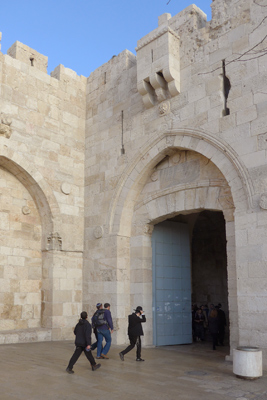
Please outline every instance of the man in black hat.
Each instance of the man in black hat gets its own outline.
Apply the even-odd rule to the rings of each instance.
[[[87,312],[83,311],[80,316],[81,318],[76,326],[74,330],[74,334],[76,335],[75,342],[76,349],[74,353],[69,362],[68,366],[65,370],[70,374],[74,374],[73,368],[74,364],[75,364],[83,351],[91,365],[93,371],[99,368],[102,364],[96,364],[95,360],[91,352],[91,324],[87,320],[87,316],[88,318]]]
[[[146,318],[144,314],[144,312],[141,306],[139,306],[134,310],[135,312],[128,316],[128,323],[129,321],[128,330],[128,334],[130,342],[130,344],[126,349],[119,353],[119,355],[122,361],[124,361],[124,355],[128,353],[130,351],[135,347],[135,344],[137,346],[136,357],[136,361],[143,361],[145,360],[141,358],[141,336],[143,336],[143,332],[142,323],[146,322]]]

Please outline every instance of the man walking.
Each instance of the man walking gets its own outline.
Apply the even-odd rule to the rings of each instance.
[[[87,320],[87,316],[88,318],[87,312],[83,311],[80,316],[81,318],[76,326],[74,330],[74,334],[76,335],[75,342],[76,349],[74,353],[69,362],[68,366],[65,370],[70,374],[74,374],[73,368],[74,364],[75,364],[83,351],[91,365],[93,371],[100,368],[101,364],[96,364],[95,360],[92,354],[90,349],[91,345],[91,324]]]
[[[101,324],[97,325],[97,338],[98,336],[97,345],[97,359],[108,359],[107,354],[110,349],[111,343],[112,340],[111,335],[113,332],[113,323],[111,314],[110,309],[110,304],[105,302],[104,307],[103,324],[101,321]],[[106,343],[103,349],[102,347],[102,343],[104,337],[106,342]]]
[[[143,361],[145,360],[141,358],[141,336],[143,336],[143,332],[142,323],[146,322],[146,318],[144,314],[144,312],[141,306],[138,306],[135,311],[135,312],[128,316],[128,323],[129,321],[128,330],[128,334],[130,342],[130,344],[126,349],[119,353],[119,355],[122,361],[124,361],[124,355],[128,353],[130,351],[135,347],[135,344],[137,346],[136,357],[136,361]]]

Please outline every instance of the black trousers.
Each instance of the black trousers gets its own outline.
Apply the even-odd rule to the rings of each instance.
[[[94,342],[91,346],[91,350],[93,350],[98,347],[97,346],[98,336],[97,331],[98,330],[94,329],[94,333],[96,338],[96,342]]]
[[[86,348],[84,347],[76,347],[76,348],[73,355],[70,360],[68,366],[69,369],[72,369],[75,364],[79,358],[82,353],[83,352],[92,366],[96,364],[95,360],[91,352],[92,351],[86,351]]]
[[[129,336],[130,344],[126,349],[121,352],[124,355],[128,353],[130,351],[135,347],[136,344],[137,348],[136,353],[136,358],[141,358],[141,337],[139,336]]]
[[[213,343],[213,349],[215,349],[215,348],[218,344],[218,333],[213,333],[211,334]]]
[[[218,339],[219,343],[223,345],[224,344],[225,328],[224,326],[219,326]]]

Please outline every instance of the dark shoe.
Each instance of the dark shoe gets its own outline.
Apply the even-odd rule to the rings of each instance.
[[[101,367],[101,364],[96,364],[92,366],[92,371],[94,371]]]
[[[124,361],[124,357],[123,353],[120,352],[119,354],[121,361]]]
[[[66,371],[67,373],[72,374],[74,373],[74,371],[68,367],[67,366]]]
[[[109,357],[105,356],[107,355],[101,354],[101,358],[104,359],[109,359]]]
[[[97,359],[104,359],[104,357],[102,356],[98,357],[95,358]]]
[[[141,358],[137,358],[136,361],[145,361],[145,360]]]

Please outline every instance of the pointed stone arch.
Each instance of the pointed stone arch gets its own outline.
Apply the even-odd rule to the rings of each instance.
[[[27,189],[35,202],[39,212],[42,223],[43,233],[43,242],[42,247],[45,248],[45,238],[49,233],[57,229],[56,223],[57,219],[60,214],[60,210],[57,201],[51,188],[48,184],[45,179],[32,162],[25,159],[25,157],[8,148],[5,146],[0,146],[0,165],[14,175]]]
[[[192,150],[204,156],[213,162],[222,173],[230,187],[235,207],[238,210],[247,210],[253,207],[253,194],[252,185],[247,170],[233,149],[227,144],[211,135],[199,130],[191,129],[173,129],[160,135],[155,135],[149,142],[146,147],[140,150],[121,177],[111,204],[108,218],[109,232],[130,237],[131,221],[136,200],[149,174],[153,169],[156,164],[160,162],[163,158],[179,149]]]

